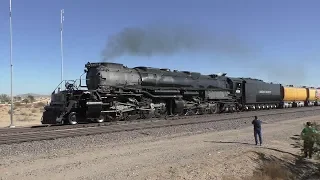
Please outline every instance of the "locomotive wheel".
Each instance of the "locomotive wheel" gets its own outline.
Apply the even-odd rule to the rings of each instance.
[[[217,103],[214,110],[214,114],[216,114],[220,113],[220,105],[221,104]]]
[[[155,112],[146,111],[142,110],[141,112],[140,110],[140,118],[143,119],[148,119],[152,118],[152,117],[154,113]]]
[[[105,120],[104,116],[101,115],[97,120],[96,118],[96,122],[99,123],[103,123]]]
[[[196,112],[195,111],[191,109],[187,109],[184,114],[186,116],[191,116],[196,114]]]
[[[216,107],[209,107],[208,112],[210,114],[214,114],[215,108]]]
[[[73,125],[77,124],[77,120],[76,113],[75,112],[71,112],[68,116],[68,120],[69,124]]]
[[[167,111],[165,107],[163,108],[156,108],[156,110],[154,112],[155,117],[158,118],[165,118],[167,115]]]
[[[130,117],[128,113],[123,113],[121,119],[122,121],[126,121],[130,120]]]
[[[130,115],[128,119],[128,121],[134,121],[138,119],[139,119],[140,115],[139,117],[139,114],[132,114],[134,115]]]
[[[65,123],[64,122],[64,118],[62,118],[58,124],[59,125],[64,125]],[[58,121],[58,118],[55,120]]]

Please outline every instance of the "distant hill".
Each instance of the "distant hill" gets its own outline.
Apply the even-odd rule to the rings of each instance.
[[[32,93],[28,93],[24,94],[20,94],[15,96],[19,96],[23,98],[24,98],[30,95],[32,95],[34,97],[50,97],[50,95],[44,95]]]

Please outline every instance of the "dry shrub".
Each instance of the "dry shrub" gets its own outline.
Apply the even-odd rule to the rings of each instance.
[[[19,102],[15,102],[14,105],[16,107],[21,107],[22,105],[23,104]]]
[[[47,104],[43,102],[39,102],[33,105],[35,106],[33,107],[38,108],[42,108]]]
[[[33,106],[30,104],[25,104],[25,108],[31,108]]]
[[[38,111],[36,109],[32,109],[31,111],[32,113],[36,113]]]
[[[17,118],[17,121],[28,122],[32,121],[33,120],[26,116],[22,117]]]
[[[249,180],[288,180],[293,179],[294,176],[293,175],[290,171],[290,170],[284,167],[278,162],[266,162],[261,166],[261,170],[259,171],[254,172],[253,176],[250,178],[247,179]]]
[[[8,112],[8,114],[11,114],[11,109],[9,109]],[[13,108],[14,112],[15,115],[15,109],[17,108]]]
[[[27,113],[25,112],[21,112],[20,115],[27,116]]]

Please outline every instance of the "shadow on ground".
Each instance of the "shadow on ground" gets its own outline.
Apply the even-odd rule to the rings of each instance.
[[[240,144],[247,145],[251,145],[255,147],[260,147],[258,148],[266,149],[279,152],[286,154],[288,154],[295,157],[298,157],[298,155],[288,152],[280,150],[275,148],[267,147],[263,145],[261,146],[257,146],[254,144],[239,142],[233,142],[223,141],[225,142],[219,141],[203,141],[206,142],[216,143],[231,144]]]
[[[292,156],[294,159],[294,161],[290,162],[271,155],[267,155],[261,152],[255,151],[250,151],[258,155],[259,159],[251,158],[256,162],[261,165],[260,168],[256,169],[253,176],[245,179],[251,180],[256,179],[286,179],[303,180],[307,180],[320,179],[320,164],[315,160],[306,160],[299,154],[294,154],[289,152],[274,148],[269,147],[262,145],[264,146],[258,146],[259,148],[268,150],[275,151],[288,155]],[[255,147],[257,145],[243,142],[214,141],[204,141],[206,142],[224,144],[241,144]],[[301,145],[299,143],[300,138],[294,135],[291,139],[296,141],[296,143],[291,145],[295,148],[301,148]]]
[[[301,141],[300,135],[292,135],[294,136],[290,137],[290,139],[296,141],[292,144],[290,145],[293,146],[295,148],[299,148],[301,151],[302,153],[303,149],[302,145],[300,141]]]

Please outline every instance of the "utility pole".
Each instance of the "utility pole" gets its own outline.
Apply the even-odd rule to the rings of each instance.
[[[61,49],[61,90],[63,87],[63,65],[64,61],[63,46],[63,29],[64,13],[64,9],[61,9],[61,20],[60,35],[60,41],[61,45],[60,43]]]
[[[9,6],[9,10],[10,26],[10,61],[11,77],[11,109],[10,118],[11,122],[9,127],[12,128],[14,128],[15,127],[13,121],[13,112],[14,114],[13,109],[13,71],[12,54],[12,7],[11,9],[12,4],[11,0],[10,1]]]

